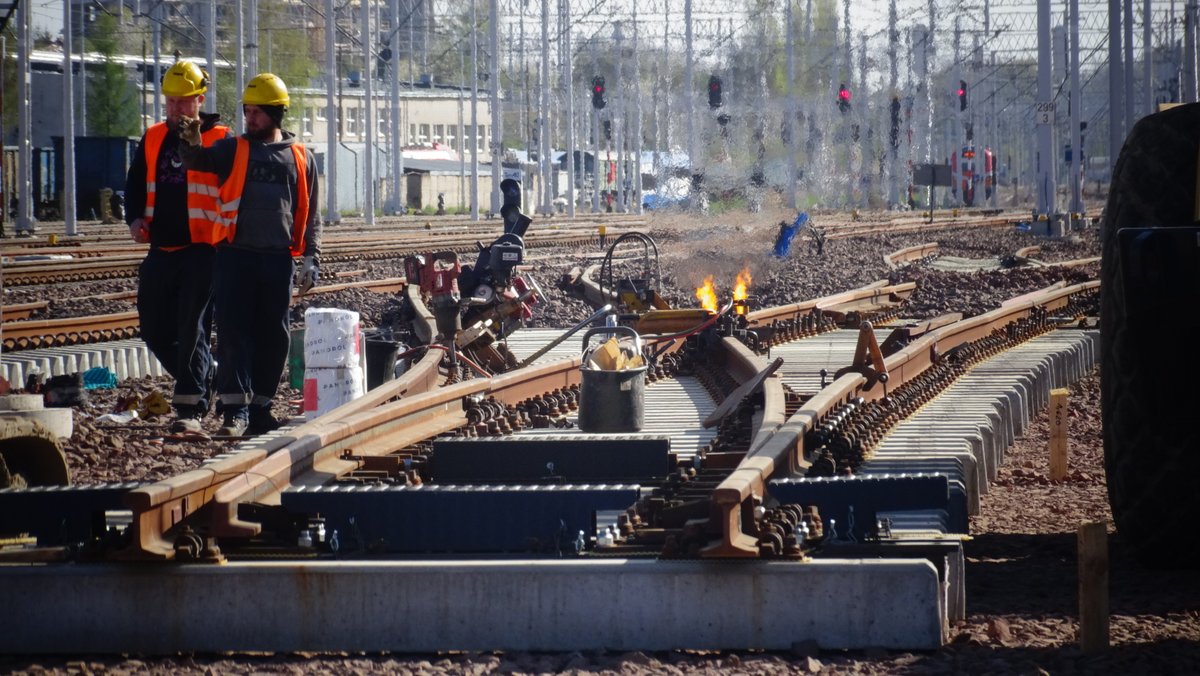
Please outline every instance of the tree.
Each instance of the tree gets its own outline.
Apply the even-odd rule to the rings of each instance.
[[[316,56],[324,53],[323,39],[317,44],[310,10],[304,6],[279,3],[260,3],[259,8],[258,37],[246,39],[257,45],[259,72],[272,72],[280,77],[289,89],[291,104],[283,125],[285,129],[298,132],[303,110],[310,104],[298,91],[310,87],[310,81],[321,72]],[[217,79],[217,111],[221,116],[223,123],[232,125],[242,114],[241,107],[242,91],[236,91],[236,81],[233,72],[222,71]],[[235,53],[234,45],[229,44],[224,47],[230,55]],[[258,74],[246,72],[246,82]],[[327,25],[326,29],[333,30],[333,25]]]
[[[112,15],[102,14],[97,19],[87,42],[88,50],[101,54],[104,63],[84,78],[88,94],[88,130],[91,135],[105,137],[138,136],[141,129],[137,91],[123,65],[115,59],[121,49],[117,21]]]

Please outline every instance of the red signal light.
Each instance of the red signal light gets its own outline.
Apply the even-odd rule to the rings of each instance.
[[[605,93],[605,79],[601,76],[597,75],[592,78],[592,105],[594,109],[599,110],[606,107]]]

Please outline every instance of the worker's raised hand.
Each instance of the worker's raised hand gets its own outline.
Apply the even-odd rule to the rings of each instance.
[[[148,225],[143,218],[137,218],[130,223],[130,233],[133,240],[139,243],[148,243],[150,240],[150,234]]]
[[[188,145],[197,146],[201,145],[201,135],[200,130],[201,120],[198,118],[192,118],[185,116],[180,118],[180,128],[179,135],[181,140]]]

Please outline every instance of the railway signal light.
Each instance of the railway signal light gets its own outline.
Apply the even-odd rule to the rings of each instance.
[[[837,104],[840,111],[843,115],[851,111],[851,101],[852,95],[847,85],[844,82],[839,85],[839,89],[837,99]]]
[[[711,75],[709,79],[708,90],[709,106],[714,109],[719,108],[723,105],[723,93],[722,89],[723,85],[722,80],[719,76]]]
[[[603,133],[606,140],[612,140],[612,129],[610,120],[603,120]]]
[[[594,76],[592,79],[592,104],[593,108],[598,110],[606,107],[606,99],[605,78],[602,76]]]
[[[960,105],[960,111],[966,111],[968,103],[967,94],[967,84],[964,80],[960,80],[959,86],[957,90],[957,94]]]

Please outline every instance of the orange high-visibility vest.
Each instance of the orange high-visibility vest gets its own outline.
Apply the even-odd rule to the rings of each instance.
[[[190,238],[193,243],[214,244],[220,240],[216,217],[218,213],[217,202],[218,178],[215,173],[188,170],[186,174],[187,186],[187,207]],[[148,225],[153,221],[155,209],[157,159],[168,131],[167,123],[163,122],[151,126],[146,133],[144,146],[147,169],[144,219]],[[229,127],[216,125],[201,134],[202,145],[208,147],[218,140],[228,136]]]
[[[220,212],[219,217],[221,226],[227,233],[225,239],[230,242],[234,240],[237,224],[238,211],[246,180],[250,147],[249,142],[243,137],[238,137],[232,169],[225,182],[221,184],[219,191]],[[298,142],[292,144],[292,150],[297,170],[297,201],[294,211],[294,218],[290,251],[293,256],[302,256],[305,248],[305,235],[309,210],[309,189],[307,183],[307,164],[304,146]]]

